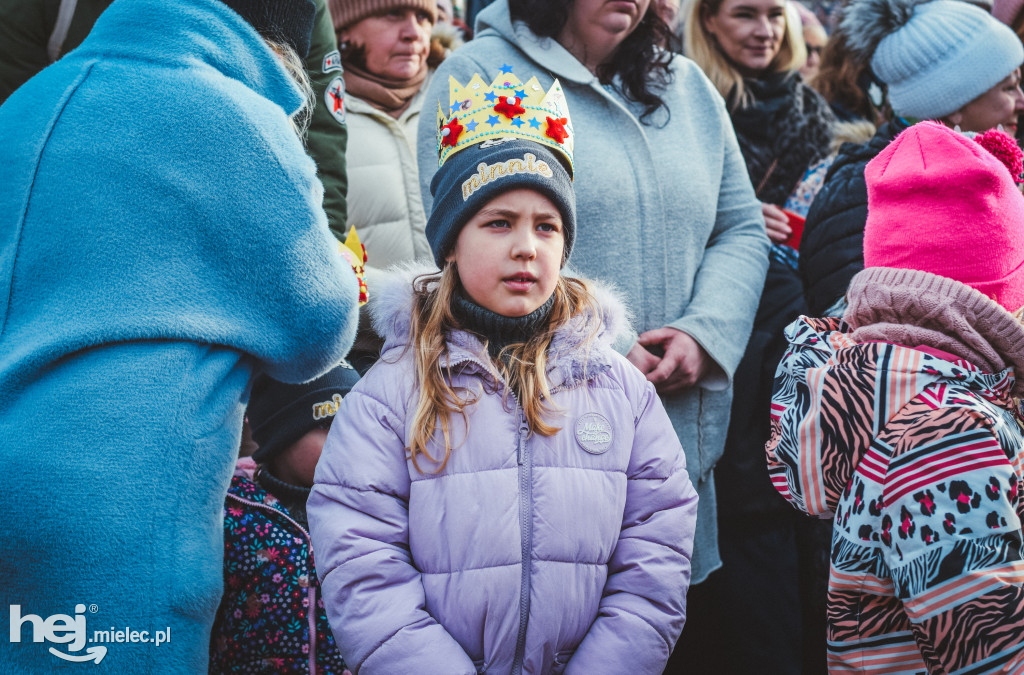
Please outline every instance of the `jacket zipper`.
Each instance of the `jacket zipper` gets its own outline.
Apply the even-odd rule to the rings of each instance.
[[[315,625],[316,599],[316,592],[314,580],[310,579],[307,594],[309,602],[307,617],[309,625],[310,637],[309,669],[311,675],[316,675],[316,665],[315,660],[316,656],[317,640]],[[312,546],[311,537],[306,529],[287,514],[278,509],[228,493],[227,498],[277,515],[286,519],[300,531],[306,539],[308,548],[312,553]],[[311,571],[307,564],[307,574]]]
[[[520,618],[515,655],[512,668],[513,675],[521,675],[525,657],[526,638],[530,606],[532,546],[532,457],[527,446],[527,439],[529,428],[522,415],[522,410],[517,401],[516,411],[519,422],[517,456],[519,479],[520,514],[522,534],[522,563],[520,605]]]

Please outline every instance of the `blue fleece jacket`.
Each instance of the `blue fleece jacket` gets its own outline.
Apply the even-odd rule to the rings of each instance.
[[[79,48],[20,88],[0,109],[0,462],[7,476],[0,494],[0,650],[4,673],[83,667],[54,654],[103,657],[94,673],[201,672],[206,670],[209,632],[221,592],[222,508],[239,442],[249,383],[257,369],[289,382],[313,378],[342,359],[354,334],[357,284],[332,245],[321,203],[322,187],[288,119],[302,97],[272,51],[243,19],[218,0],[116,0]],[[70,642],[31,641],[47,631],[25,615],[64,614],[94,630],[170,631],[168,643],[77,643],[76,631],[54,635]],[[18,605],[18,644],[7,644],[11,605]]]

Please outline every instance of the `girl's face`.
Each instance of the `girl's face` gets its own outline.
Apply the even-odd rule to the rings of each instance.
[[[408,8],[392,10],[380,15],[368,17],[338,31],[338,39],[365,48],[366,70],[377,76],[397,80],[409,79],[417,75],[426,65],[433,22],[429,13],[420,10]]]
[[[758,75],[769,68],[780,50],[786,29],[785,0],[723,0],[715,14],[705,11],[701,13],[702,26],[726,58],[744,75]]]
[[[553,293],[560,273],[564,248],[563,222],[558,208],[545,196],[530,189],[517,189],[499,195],[482,207],[463,227],[447,260],[456,263],[460,281],[465,291],[475,303],[498,314],[510,317],[525,316],[543,305]]]
[[[969,103],[949,117],[949,121],[959,125],[963,131],[983,132],[1002,124],[1006,132],[1014,136],[1017,131],[1018,117],[1024,109],[1024,94],[1020,88],[1021,76],[1018,68],[994,87]]]

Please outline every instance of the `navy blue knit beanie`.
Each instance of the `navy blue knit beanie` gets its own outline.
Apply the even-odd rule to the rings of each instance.
[[[340,403],[359,379],[358,372],[344,360],[340,365],[318,378],[303,384],[284,384],[265,375],[258,376],[254,382],[246,414],[252,432],[253,440],[259,447],[253,454],[253,459],[259,463],[264,463],[314,429],[329,427]]]
[[[532,189],[548,197],[561,212],[564,230],[564,260],[568,260],[573,244],[575,229],[575,197],[570,175],[557,156],[543,145],[512,137],[500,137],[467,147],[452,155],[438,170],[431,182],[433,207],[426,226],[426,233],[437,267],[444,267],[446,257],[454,245],[463,226],[488,202],[502,193],[517,189]]]
[[[229,7],[239,14],[263,37],[284,42],[295,49],[301,59],[305,59],[309,51],[316,10],[313,0],[221,0]]]

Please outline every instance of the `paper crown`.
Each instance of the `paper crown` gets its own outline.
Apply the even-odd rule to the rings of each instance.
[[[359,283],[359,306],[365,305],[368,301],[369,297],[365,276],[365,264],[368,259],[365,247],[360,241],[355,227],[351,226],[344,242],[338,242],[339,251],[344,259],[351,265]]]
[[[524,85],[511,71],[511,67],[505,65],[489,87],[479,74],[474,74],[466,85],[462,85],[453,76],[449,78],[450,95],[447,110],[438,102],[437,125],[437,149],[440,167],[451,156],[463,149],[499,137],[515,137],[545,145],[564,157],[571,177],[574,172],[573,156],[574,134],[564,93],[559,82],[555,81],[546,93],[534,76]]]

